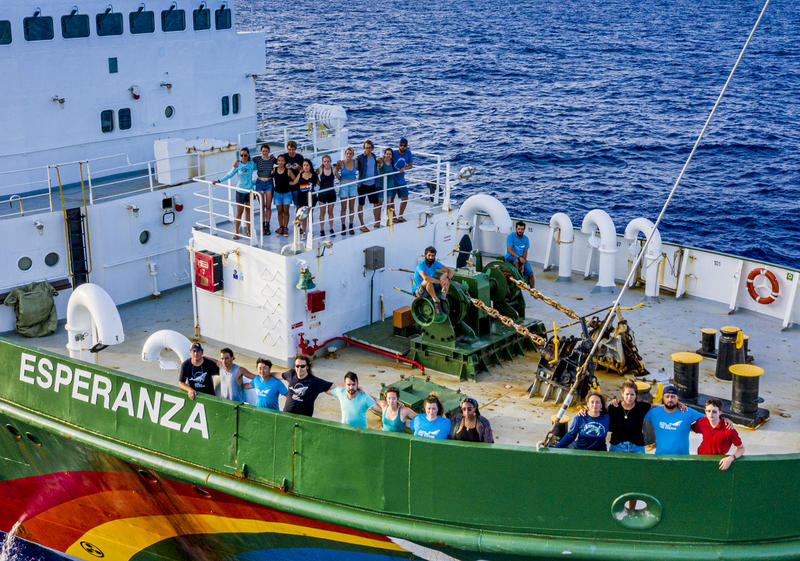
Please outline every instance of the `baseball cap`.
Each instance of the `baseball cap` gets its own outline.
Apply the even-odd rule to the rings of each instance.
[[[195,342],[191,345],[190,350],[191,351],[203,351],[203,349],[202,345],[198,342]]]
[[[663,395],[670,393],[678,395],[678,390],[675,385],[669,384],[664,387],[663,391]]]
[[[399,144],[408,144],[408,142],[406,138],[401,138],[399,142]]]

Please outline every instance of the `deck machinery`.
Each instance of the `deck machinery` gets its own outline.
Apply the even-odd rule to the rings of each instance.
[[[541,336],[546,332],[542,321],[525,318],[525,301],[519,288],[507,280],[506,274],[522,280],[520,273],[506,262],[497,259],[483,266],[480,254],[476,254],[476,269],[459,268],[455,270],[446,301],[442,300],[442,313],[437,313],[431,299],[426,296],[414,298],[410,309],[419,334],[410,337],[410,350],[407,356],[427,367],[457,376],[461,379],[476,378],[477,373],[487,370],[489,366],[524,355],[525,350],[534,350],[533,342],[510,325],[505,325],[502,320],[491,316],[483,308],[493,309],[516,325],[526,328],[530,332]],[[479,307],[474,301],[478,301],[484,305]]]

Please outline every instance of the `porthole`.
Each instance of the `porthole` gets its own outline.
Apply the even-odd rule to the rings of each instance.
[[[164,112],[166,117],[168,119],[173,117],[175,110],[173,106],[170,105],[166,107]]]
[[[12,434],[14,438],[18,440],[21,439],[21,435],[18,429],[12,425],[7,423],[6,427],[8,431]]]
[[[54,252],[50,252],[45,256],[44,261],[47,266],[52,267],[58,263],[60,258],[58,253]]]
[[[25,434],[28,439],[33,443],[36,445],[41,447],[42,443],[40,439],[31,433],[30,432],[26,432]]]
[[[145,245],[143,244],[149,243],[148,242],[150,238],[150,232],[147,230],[145,230],[141,232],[139,236],[139,240],[140,244]]]
[[[25,271],[29,270],[32,266],[32,261],[29,257],[25,256],[21,257],[18,261],[18,268],[23,271]]]

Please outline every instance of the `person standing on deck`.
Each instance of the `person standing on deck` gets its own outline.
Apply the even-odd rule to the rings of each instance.
[[[451,431],[451,422],[448,418],[444,416],[444,410],[440,400],[436,392],[432,392],[424,399],[424,413],[416,416],[408,422],[408,427],[413,431],[414,435],[426,438],[439,439],[448,439]]]
[[[288,390],[282,381],[275,377],[271,370],[272,365],[271,360],[260,358],[256,360],[258,374],[248,383],[244,384],[245,389],[255,389],[257,397],[255,405],[258,407],[279,411],[279,395],[287,395]]]
[[[235,175],[238,175],[238,183],[236,191],[236,212],[234,224],[235,228],[234,239],[238,239],[239,225],[243,212],[245,216],[246,232],[247,238],[251,235],[250,202],[251,192],[254,188],[253,181],[253,174],[256,170],[256,166],[251,159],[248,147],[243,147],[240,151],[240,159],[225,176],[213,182],[213,184],[218,184],[231,178]]]
[[[425,249],[424,256],[424,260],[418,264],[415,271],[412,288],[412,293],[415,297],[419,297],[423,296],[427,293],[431,298],[434,304],[437,313],[441,313],[441,309],[437,295],[437,284],[441,289],[442,298],[446,299],[450,284],[453,275],[453,271],[435,259],[437,251],[432,245]],[[436,277],[437,271],[440,271],[440,277]]]
[[[301,154],[297,152],[297,143],[293,140],[289,140],[286,145],[287,149],[286,153],[282,154],[285,162],[286,168],[292,171],[292,178],[300,172],[304,158]],[[292,200],[297,210],[299,199],[299,191],[295,188],[292,192]]]
[[[276,236],[288,236],[289,207],[292,202],[292,178],[286,164],[285,155],[279,155],[276,160],[276,165],[273,170],[274,199],[278,216],[278,223],[279,227],[276,231]]]
[[[527,257],[530,244],[528,237],[525,234],[525,223],[521,221],[517,221],[515,228],[515,232],[510,233],[507,237],[506,244],[507,251],[505,257],[506,261],[514,265],[521,274],[527,278],[528,285],[533,289],[535,281],[533,271]]]
[[[405,432],[407,422],[418,414],[401,403],[399,399],[400,395],[400,391],[396,386],[391,386],[385,390],[385,399],[377,402],[382,412],[382,430],[389,432]]]
[[[245,368],[235,364],[233,351],[229,348],[225,347],[220,350],[220,361],[213,360],[217,365],[219,369],[219,376],[218,397],[236,401],[245,402],[246,398],[243,389],[243,376],[247,376],[251,380],[255,375]]]
[[[318,396],[322,393],[329,392],[334,384],[314,376],[311,370],[311,358],[304,355],[296,355],[294,362],[294,368],[283,373],[282,377],[287,383],[289,392],[285,401],[283,411],[311,417],[314,411],[314,404]]]
[[[364,153],[358,156],[356,159],[359,183],[357,190],[358,194],[358,216],[361,223],[361,232],[368,232],[369,230],[364,221],[363,210],[366,198],[373,206],[374,224],[374,228],[380,227],[382,200],[382,191],[379,193],[375,177],[378,173],[378,165],[376,157],[373,153],[374,145],[371,140],[366,140],[363,145]]]
[[[606,440],[610,421],[609,416],[605,411],[605,400],[599,392],[590,392],[586,398],[587,415],[576,415],[569,430],[554,447],[563,448],[571,447],[577,449],[607,451]]]
[[[378,167],[378,175],[386,175],[380,179],[380,183],[376,186],[379,191],[383,189],[383,184],[385,183],[388,202],[387,205],[387,226],[389,218],[389,209],[391,209],[391,215],[396,217],[394,210],[395,187],[394,178],[394,169],[392,161],[394,151],[390,148],[385,148],[383,157],[377,159]],[[398,221],[395,217],[394,222]]]
[[[723,471],[728,469],[733,462],[744,455],[745,450],[737,431],[724,423],[720,415],[722,403],[718,398],[711,398],[706,401],[705,408],[705,416],[697,421],[692,427],[693,431],[702,435],[703,439],[698,449],[698,455],[726,455],[719,463],[719,469]],[[736,447],[733,454],[727,455],[732,445]]]
[[[276,158],[270,153],[268,144],[262,144],[260,148],[261,155],[252,158],[257,170],[257,177],[255,185],[255,190],[260,193],[262,206],[261,211],[262,223],[264,235],[270,235],[270,230],[271,210],[273,195],[273,187],[272,170],[276,163]]]
[[[341,201],[341,213],[342,235],[347,235],[348,231],[350,235],[355,235],[354,228],[355,204],[357,193],[357,185],[355,182],[357,174],[357,166],[354,157],[354,149],[348,146],[345,151],[345,159],[337,161],[336,172],[337,170],[337,176],[342,184],[339,189],[339,197]]]
[[[339,400],[341,408],[341,422],[348,425],[359,428],[367,429],[367,421],[366,414],[369,409],[376,406],[377,400],[362,390],[359,386],[357,375],[354,372],[350,371],[344,375],[344,386],[335,386],[328,392]]]
[[[692,409],[680,410],[678,406],[678,389],[673,385],[668,385],[663,388],[662,407],[652,407],[645,416],[645,423],[651,424],[656,441],[656,447],[655,454],[674,454],[689,455],[689,435],[693,424],[704,416],[700,413]]]
[[[408,188],[404,172],[413,168],[413,155],[411,151],[408,147],[408,142],[406,138],[400,138],[398,150],[393,151],[393,165],[395,170],[399,172],[394,178],[394,184],[395,186],[394,195],[400,198],[399,208],[399,212],[395,214],[397,222],[405,222],[404,213],[407,205],[408,197]],[[390,204],[393,204],[394,197],[390,197]]]
[[[190,400],[194,400],[197,393],[199,392],[214,396],[215,394],[214,389],[213,376],[219,374],[219,369],[216,363],[212,360],[203,356],[203,346],[198,342],[194,342],[190,348],[190,358],[184,361],[181,366],[179,378],[179,387],[184,391],[186,391]]]

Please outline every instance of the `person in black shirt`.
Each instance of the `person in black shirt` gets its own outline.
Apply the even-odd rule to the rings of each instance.
[[[313,417],[315,399],[322,393],[329,393],[334,384],[325,380],[318,378],[311,373],[311,358],[304,355],[296,355],[294,362],[294,368],[283,373],[282,377],[287,383],[289,391],[285,401],[283,411]]]
[[[296,176],[301,170],[304,159],[302,155],[297,152],[297,143],[293,140],[289,140],[287,143],[287,153],[282,154],[287,168],[292,171],[292,177]],[[296,210],[298,207],[299,191],[295,188],[292,192],[292,197]]]
[[[216,362],[203,356],[203,347],[198,341],[191,345],[190,351],[191,357],[182,363],[179,378],[179,385],[182,390],[186,391],[190,400],[194,400],[195,396],[199,392],[215,396],[213,376],[219,374],[219,368]]]
[[[624,380],[621,391],[622,401],[617,404],[611,404],[608,408],[610,419],[609,431],[611,435],[609,452],[622,452],[645,453],[645,444],[643,434],[643,426],[644,418],[652,404],[637,400],[637,390],[635,382],[631,380]]]

